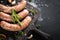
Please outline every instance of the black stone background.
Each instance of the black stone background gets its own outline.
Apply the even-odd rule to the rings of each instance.
[[[40,17],[39,17],[37,22],[41,25],[40,30],[42,30],[42,31],[47,33],[50,34],[53,38],[53,40],[60,40],[60,0],[32,0],[32,4],[34,2],[36,5],[37,3],[37,8],[40,9],[41,12]]]

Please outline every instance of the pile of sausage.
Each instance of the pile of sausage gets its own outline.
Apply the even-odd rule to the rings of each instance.
[[[5,6],[5,5],[0,4],[0,19],[2,19],[2,21],[0,23],[1,28],[5,29],[5,30],[8,30],[8,31],[19,31],[25,29],[29,25],[32,19],[30,16],[28,16],[29,12],[27,9],[24,9],[26,7],[26,5],[27,4],[25,0],[21,0],[21,2],[14,6],[13,6],[10,7],[10,6]],[[20,20],[23,19],[22,24],[20,27],[18,24],[12,24],[7,22],[12,22],[12,18],[11,18],[11,15],[8,14],[11,13],[11,10],[13,8],[16,12],[19,12],[18,15],[20,19]],[[23,11],[21,11],[22,9],[24,9]],[[19,12],[20,10],[21,12]],[[24,19],[23,18],[24,18]]]

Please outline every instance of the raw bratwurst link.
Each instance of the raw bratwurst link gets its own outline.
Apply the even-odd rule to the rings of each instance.
[[[8,14],[1,12],[0,13],[0,19],[10,22],[12,22],[12,17]],[[20,20],[27,16],[29,12],[28,10],[24,9],[22,12],[18,13],[18,18],[19,16]]]
[[[7,13],[11,13],[11,9],[13,8],[16,12],[20,11],[25,8],[26,4],[26,1],[24,0],[22,0],[21,3],[17,3],[19,4],[11,7],[0,4],[0,11]]]
[[[3,21],[1,21],[1,27],[6,30],[11,31],[19,31],[25,29],[30,23],[32,19],[30,16],[28,16],[22,21],[22,25],[20,26],[17,24],[11,24],[7,22]]]

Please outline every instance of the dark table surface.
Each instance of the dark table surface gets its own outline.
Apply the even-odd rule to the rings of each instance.
[[[34,2],[39,6],[37,6],[40,10],[41,11],[40,17],[38,18],[38,22],[41,26],[40,30],[42,30],[43,32],[45,32],[49,34],[53,37],[53,40],[60,40],[60,0],[36,0],[32,2]],[[36,2],[37,1],[37,2]]]

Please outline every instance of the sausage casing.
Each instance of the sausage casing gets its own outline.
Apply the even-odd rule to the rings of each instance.
[[[3,21],[1,21],[1,27],[6,30],[11,31],[19,31],[25,29],[30,23],[32,19],[30,16],[28,16],[22,21],[22,25],[20,26],[17,24],[11,24],[7,22]]]
[[[19,2],[17,5],[10,7],[11,6],[7,6],[0,4],[0,11],[8,13],[12,13],[11,12],[12,7],[16,12],[20,11],[25,8],[26,4],[26,1],[24,0],[22,0],[20,4]]]
[[[12,20],[11,16],[5,13],[1,12],[0,13],[0,19],[10,22],[12,22]],[[18,15],[20,19],[20,20],[27,16],[29,12],[28,10],[24,9],[23,11],[18,13]]]

